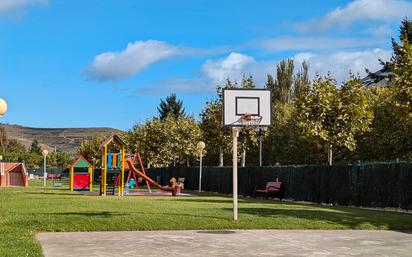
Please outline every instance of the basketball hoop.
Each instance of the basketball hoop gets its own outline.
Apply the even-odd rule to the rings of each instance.
[[[267,89],[242,89],[236,88],[234,89],[223,89],[223,125],[232,127],[232,159],[233,207],[233,219],[236,223],[238,220],[238,167],[237,169],[238,161],[238,140],[240,127],[251,128],[268,127],[272,125],[272,112],[271,91]]]
[[[255,127],[259,126],[261,122],[263,117],[259,115],[252,115],[248,113],[246,113],[240,117],[239,122],[242,125],[240,126],[249,127]]]

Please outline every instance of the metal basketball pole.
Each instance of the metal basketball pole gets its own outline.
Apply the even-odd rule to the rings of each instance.
[[[233,182],[233,219],[236,223],[238,220],[238,171],[237,164],[238,160],[237,155],[237,149],[239,132],[239,128],[233,126],[232,131],[233,142],[232,151],[232,162]]]
[[[261,128],[259,126],[258,130],[259,138],[259,165],[261,168],[262,164],[262,142],[263,132]]]

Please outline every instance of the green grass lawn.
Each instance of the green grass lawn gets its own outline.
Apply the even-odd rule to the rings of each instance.
[[[46,190],[40,187],[40,181],[34,181],[29,188],[0,188],[0,256],[42,256],[40,246],[34,238],[34,233],[42,231],[87,231],[144,230],[199,229],[397,229],[412,229],[412,214],[369,210],[354,208],[318,206],[268,200],[258,200],[246,198],[239,198],[239,223],[231,222],[232,208],[231,198],[223,196],[169,197],[144,197],[140,196],[116,197],[85,196],[75,192],[71,192],[64,188],[54,189],[49,186]]]

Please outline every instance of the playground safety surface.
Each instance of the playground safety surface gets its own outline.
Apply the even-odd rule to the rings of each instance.
[[[381,231],[371,230],[226,230],[212,231],[146,231],[124,232],[72,232],[40,233],[36,235],[41,244],[45,257],[74,256],[203,256],[335,256],[411,256],[412,248],[412,232]]]
[[[124,196],[172,196],[172,193],[167,191],[156,190],[152,190],[152,192],[144,191],[131,191],[126,195]],[[94,192],[84,191],[79,192],[84,195],[93,196],[100,196],[99,192],[95,191]],[[197,196],[196,194],[182,193],[177,196],[177,197],[190,196]],[[116,192],[114,196],[117,196],[117,192]],[[113,196],[109,194],[108,196]]]

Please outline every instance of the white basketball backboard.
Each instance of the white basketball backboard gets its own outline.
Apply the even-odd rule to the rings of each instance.
[[[261,118],[259,126],[270,126],[272,123],[272,115],[271,92],[270,90],[262,89],[223,89],[223,124],[226,126],[242,126],[241,117],[246,114],[250,115],[257,118],[257,117]]]

